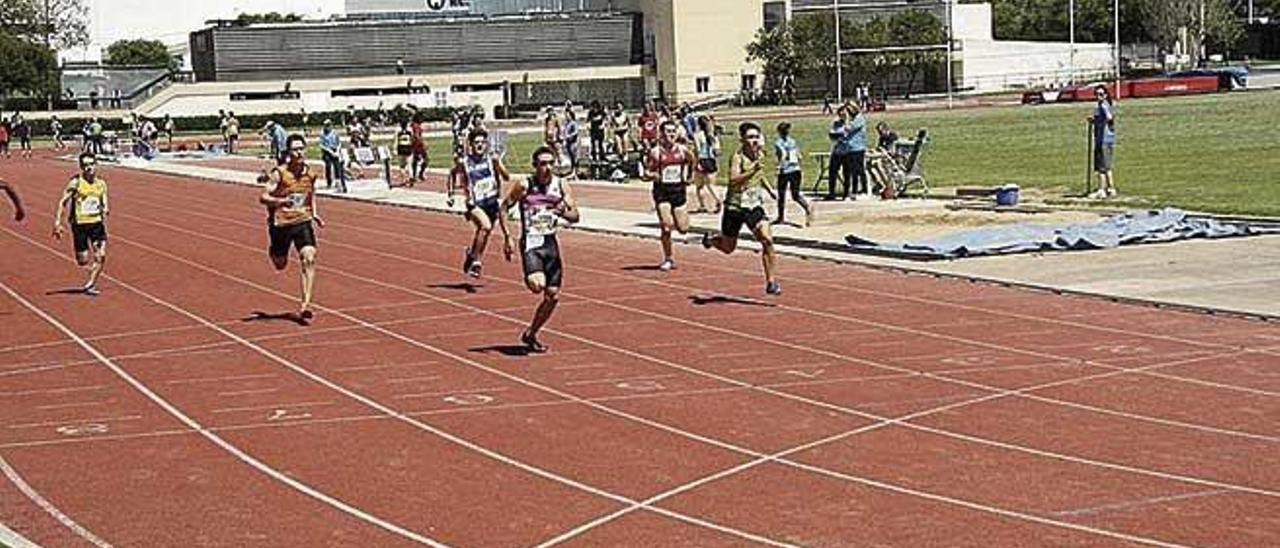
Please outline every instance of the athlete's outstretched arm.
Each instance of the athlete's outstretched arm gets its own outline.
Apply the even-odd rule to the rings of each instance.
[[[25,217],[25,212],[19,195],[14,187],[4,180],[0,180],[0,188],[8,197],[12,203],[14,208],[14,217],[15,221],[22,221]]]

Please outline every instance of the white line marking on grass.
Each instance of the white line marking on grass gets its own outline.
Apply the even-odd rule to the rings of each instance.
[[[25,496],[65,527],[87,542],[100,548],[109,548],[113,546],[82,526],[60,510],[25,481],[17,471],[0,455],[0,470]]]

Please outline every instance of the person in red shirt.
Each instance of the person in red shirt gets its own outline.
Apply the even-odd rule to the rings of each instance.
[[[659,138],[659,131],[660,119],[658,114],[655,110],[652,101],[646,102],[641,113],[638,118],[638,122],[640,127],[640,134],[643,148],[646,153],[651,149],[656,146]]]
[[[425,179],[425,174],[428,164],[428,156],[424,131],[424,123],[421,115],[414,115],[411,127],[412,169],[411,175],[413,180],[420,182]]]
[[[667,121],[660,124],[660,136],[658,145],[647,152],[644,179],[653,182],[652,195],[660,224],[662,249],[664,257],[658,268],[665,272],[675,268],[672,241],[672,229],[686,235],[690,226],[689,215],[687,211],[687,188],[697,158],[691,149],[676,142],[678,131],[675,122]]]

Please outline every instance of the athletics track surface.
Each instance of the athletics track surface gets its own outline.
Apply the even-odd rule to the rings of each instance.
[[[269,316],[295,309],[296,269],[277,275],[265,259],[264,215],[251,188],[106,168],[112,202],[110,259],[100,298],[57,291],[80,284],[68,243],[49,238],[51,206],[72,164],[44,159],[0,163],[0,173],[20,185],[32,215],[24,225],[0,224],[0,470],[0,523],[41,545],[538,545],[1100,546],[1123,545],[1263,546],[1280,544],[1280,326],[784,257],[781,265],[784,296],[764,299],[756,253],[723,256],[685,245],[677,249],[678,271],[655,272],[656,241],[565,233],[566,294],[545,338],[552,353],[525,357],[511,345],[536,304],[519,283],[518,268],[490,253],[485,279],[473,284],[457,272],[468,228],[458,217],[335,200],[323,201],[317,319],[308,328]]]

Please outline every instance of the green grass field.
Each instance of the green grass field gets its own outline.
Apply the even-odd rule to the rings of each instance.
[[[1123,195],[1145,206],[1173,206],[1220,213],[1280,216],[1280,90],[1176,98],[1125,100],[1117,108],[1116,181]],[[982,186],[1016,183],[1025,189],[1040,189],[1047,197],[1077,195],[1083,191],[1087,166],[1086,120],[1094,107],[1089,103],[906,113],[872,113],[870,124],[885,120],[905,139],[921,128],[928,128],[932,139],[924,156],[925,173],[933,187]],[[793,131],[807,152],[826,151],[828,117],[792,119]],[[527,171],[527,158],[540,139],[538,133],[512,136],[508,158],[513,171]],[[806,189],[815,174],[813,162],[806,162]],[[432,151],[448,150],[446,140],[431,142]],[[776,119],[767,119],[764,124],[771,142]],[[725,141],[725,157],[736,147],[736,137]]]
[[[1126,206],[1172,206],[1217,213],[1280,216],[1280,91],[1257,91],[1160,99],[1123,100],[1118,106],[1115,175]],[[912,137],[918,128],[927,128],[932,138],[923,159],[926,175],[936,194],[946,194],[945,187],[986,186],[1015,183],[1026,189],[1033,189],[1050,201],[1083,193],[1087,166],[1086,118],[1091,112],[1093,103],[938,111],[872,113],[869,125],[885,120],[904,138]],[[791,118],[795,134],[806,152],[828,151],[827,117]],[[540,142],[540,133],[512,135],[507,158],[509,167],[516,172],[528,172],[528,156]],[[429,142],[433,167],[443,167],[450,145],[447,139],[438,138]],[[736,122],[723,122],[731,135],[725,139],[723,161],[737,147]],[[815,163],[806,159],[805,188],[816,175]],[[765,119],[763,123],[771,143],[778,119]],[[722,184],[727,175],[724,168],[720,174]]]

